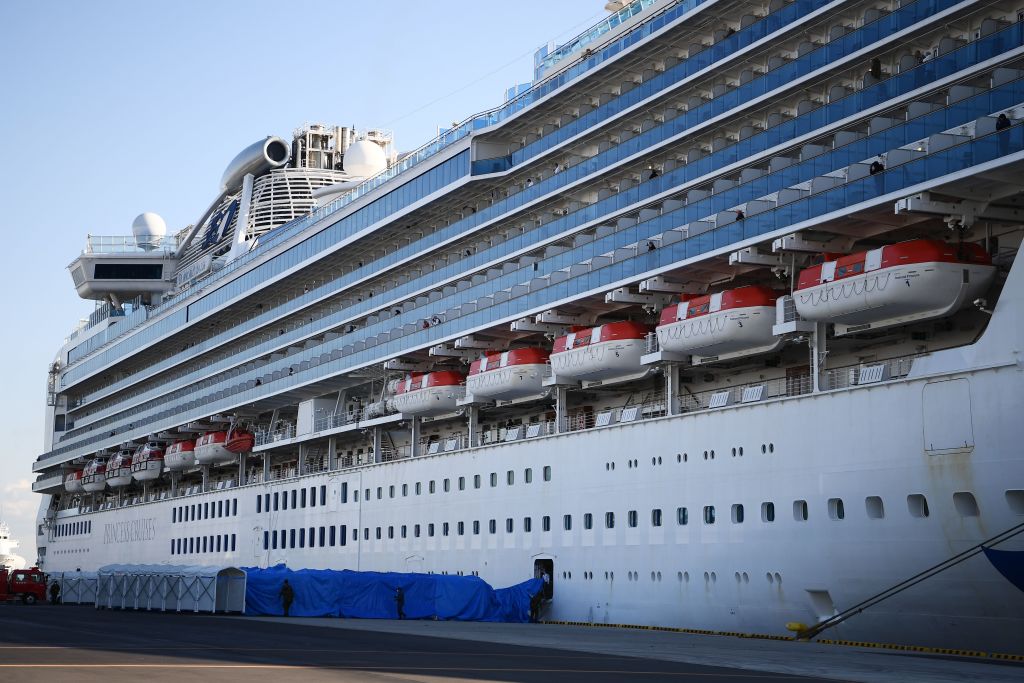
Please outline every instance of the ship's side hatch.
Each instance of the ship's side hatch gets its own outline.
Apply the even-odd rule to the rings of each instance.
[[[547,600],[551,600],[553,596],[554,574],[553,559],[536,559],[534,562],[534,577],[543,579],[546,573],[548,578],[545,582],[543,599]]]
[[[923,448],[928,455],[939,455],[958,452],[968,452],[974,449],[974,439],[970,385],[969,380],[964,378],[926,383],[922,399]]]

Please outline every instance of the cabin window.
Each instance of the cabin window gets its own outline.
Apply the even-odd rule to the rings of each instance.
[[[741,504],[732,504],[731,510],[732,522],[735,524],[739,524],[744,522],[744,506]]]
[[[465,477],[461,475],[458,479],[458,490],[462,491],[465,490]]]
[[[394,539],[394,527],[392,526],[388,526],[388,538],[390,539]]]
[[[929,516],[929,510],[927,500],[923,494],[912,494],[907,496],[908,510],[913,517],[924,518]]]
[[[300,499],[300,507],[305,508],[307,504],[307,497],[306,488],[302,488],[300,494],[301,492]]]
[[[328,542],[330,547],[335,547],[337,538],[336,527],[332,526],[328,527]],[[344,532],[341,537],[344,538]]]
[[[415,538],[419,538],[421,535],[421,525],[419,524],[415,524],[413,530],[413,534]]]
[[[176,523],[177,521],[177,515],[178,509],[176,508],[172,508],[172,523]],[[260,512],[259,508],[257,512]]]
[[[326,485],[320,485],[320,505],[322,506],[326,505]]]
[[[428,490],[430,494],[434,494],[436,491],[436,483],[434,480],[430,480],[428,484]]]
[[[688,509],[685,507],[677,507],[677,525],[688,525]]]
[[[299,548],[304,548],[306,539],[306,532],[305,528],[299,528]],[[379,527],[378,530],[379,533]]]
[[[543,481],[551,481],[551,466],[545,466],[543,469]]]
[[[546,515],[542,517],[542,531],[547,532],[551,531],[551,520],[550,516]]]
[[[319,547],[323,547],[327,544],[325,543],[326,537],[326,527],[321,526],[319,529]],[[332,529],[333,532],[333,526]]]
[[[532,482],[532,468],[526,468],[524,471],[524,482],[528,484]]]
[[[450,526],[449,522],[446,522],[442,523],[442,535],[446,537],[449,536],[450,530]]]
[[[236,534],[231,534],[231,552],[235,552],[236,550]]]
[[[316,507],[317,503],[316,487],[312,485],[309,489],[309,503],[310,507]]]
[[[408,484],[403,482],[402,487],[402,495],[403,497],[407,497],[408,493]]]
[[[532,531],[532,517],[523,517],[523,530],[528,533]]]
[[[443,481],[443,489],[445,493],[450,492],[450,479],[446,477]]]
[[[638,526],[638,515],[636,510],[631,510],[627,512],[627,524],[630,528],[634,528]]]
[[[263,533],[263,550],[270,550],[270,532],[265,530]]]
[[[963,517],[976,517],[980,515],[980,510],[975,496],[969,492],[954,492],[953,497],[954,505],[958,513]]]
[[[408,532],[407,525],[402,524],[400,528],[400,534],[401,538],[405,539],[408,535]]]
[[[422,487],[421,482],[416,482],[415,485],[415,495],[421,495],[422,489]]]
[[[432,538],[435,534],[435,526],[433,523],[429,523],[428,526],[428,536]]]
[[[585,513],[583,516],[583,528],[586,530],[591,530],[593,527],[593,517],[592,513]]]
[[[572,517],[569,513],[563,516],[563,526],[564,530],[569,531],[572,529]]]
[[[877,496],[870,496],[865,499],[866,513],[869,519],[881,519],[885,517],[884,508],[884,504],[881,498]]]
[[[479,535],[480,533],[480,524],[479,520],[474,520],[473,523],[473,534],[475,535]],[[493,520],[490,521],[493,523]]]
[[[381,540],[382,538],[382,527],[379,526],[375,528],[375,539],[377,540]]]
[[[498,484],[497,473],[492,472],[490,475],[490,486],[493,487],[497,487]]]
[[[287,491],[281,491],[281,510],[288,510],[288,502],[289,500]]]
[[[514,522],[513,518],[506,518],[506,532],[511,534],[514,530]],[[491,533],[494,533],[493,529]]]
[[[793,514],[794,520],[800,522],[808,520],[808,506],[806,500],[796,500],[793,504]]]
[[[761,506],[761,514],[762,522],[767,523],[775,522],[775,507],[773,502],[763,502]]]
[[[842,498],[832,498],[828,500],[828,512],[831,519],[836,521],[845,519],[845,507]]]
[[[292,491],[291,489],[291,508],[294,509],[296,508],[296,504],[297,492],[294,488]]]
[[[715,523],[715,510],[714,506],[705,506],[703,512],[704,523],[709,525]]]
[[[608,530],[614,528],[615,524],[615,516],[614,512],[605,512],[605,526]]]
[[[216,538],[216,552],[220,552],[222,551],[221,542],[221,537],[219,534]]]
[[[376,497],[378,501],[383,499],[383,487],[377,487],[376,493]]]
[[[459,521],[458,523],[457,521],[457,534],[460,536],[464,535],[465,527],[465,526],[463,521]]]
[[[342,504],[346,504],[348,497],[348,482],[342,482],[340,492],[340,498]]]
[[[1016,514],[1020,515],[1024,514],[1024,490],[1018,489],[1012,489],[1010,490],[1006,490],[1004,496],[1011,511]]]
[[[653,509],[651,513],[651,525],[654,527],[658,527],[662,526],[662,517],[663,517],[661,509]]]

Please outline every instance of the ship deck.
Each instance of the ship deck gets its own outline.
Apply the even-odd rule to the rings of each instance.
[[[280,680],[284,677],[313,681],[399,680],[408,681],[636,681],[689,680],[748,681],[753,679],[807,681],[844,680],[886,683],[911,680],[946,681],[1020,681],[1024,666],[1016,662],[776,640],[555,624],[492,624],[451,622],[257,618],[94,610],[90,607],[42,606],[0,608],[0,669],[5,680],[32,681],[74,676],[75,680],[136,680],[141,672],[151,680],[198,680],[213,675],[224,681]]]

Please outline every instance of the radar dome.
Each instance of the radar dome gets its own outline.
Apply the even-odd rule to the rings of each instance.
[[[133,233],[137,246],[153,248],[166,236],[167,230],[166,224],[162,217],[157,214],[150,212],[145,212],[134,219],[132,226]]]
[[[344,154],[343,163],[344,170],[350,175],[364,178],[373,176],[387,169],[387,163],[385,153],[381,146],[368,140],[359,140],[348,147]]]

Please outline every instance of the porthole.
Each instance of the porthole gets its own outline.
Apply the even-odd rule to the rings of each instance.
[[[683,574],[683,578],[685,582],[688,582],[690,578],[689,575],[688,571],[684,571]]]
[[[732,457],[736,457],[737,455],[737,449],[738,448],[734,447],[732,449]]]
[[[688,453],[683,453],[683,462],[687,462],[688,460]]]
[[[657,579],[659,582],[662,580],[662,576],[660,571],[659,571],[656,573]]]
[[[677,454],[677,463],[681,463],[682,461],[682,454]]]
[[[775,582],[781,584],[782,582],[782,578],[780,573],[776,572],[777,573],[774,573]]]
[[[738,571],[734,573],[734,578],[737,584],[740,584],[742,580],[740,573]]]
[[[703,457],[706,461],[708,458],[708,452],[706,449],[703,454]]]
[[[706,570],[704,573],[704,579],[705,583],[709,583],[710,581],[710,575]]]
[[[762,444],[761,447],[762,454],[766,454],[767,450],[767,448],[766,444]]]
[[[712,583],[716,583],[717,581],[717,573],[713,571],[711,573],[711,579]]]
[[[744,450],[742,446],[740,447],[739,448],[739,455],[742,457],[744,454]]]
[[[680,582],[684,581],[683,580],[683,572],[679,571],[681,572],[677,572],[677,577]]]
[[[768,449],[769,453],[774,453],[774,445],[773,443],[769,443],[768,445]]]
[[[662,456],[658,456],[657,459],[657,463],[658,465],[662,465],[663,459],[662,461]]]
[[[766,579],[770,585],[774,583],[774,578],[771,572],[766,572]]]
[[[614,472],[615,468],[615,464],[613,461],[611,464],[611,468]]]
[[[742,572],[742,576],[744,584],[745,583],[749,583],[749,576],[746,572]]]
[[[607,461],[605,465],[606,467],[606,471],[609,471],[610,469],[610,463],[607,463]]]
[[[715,459],[715,451],[712,449],[710,452],[710,456],[712,460]]]
[[[651,461],[652,466],[654,466],[656,463],[656,458],[652,456]]]

